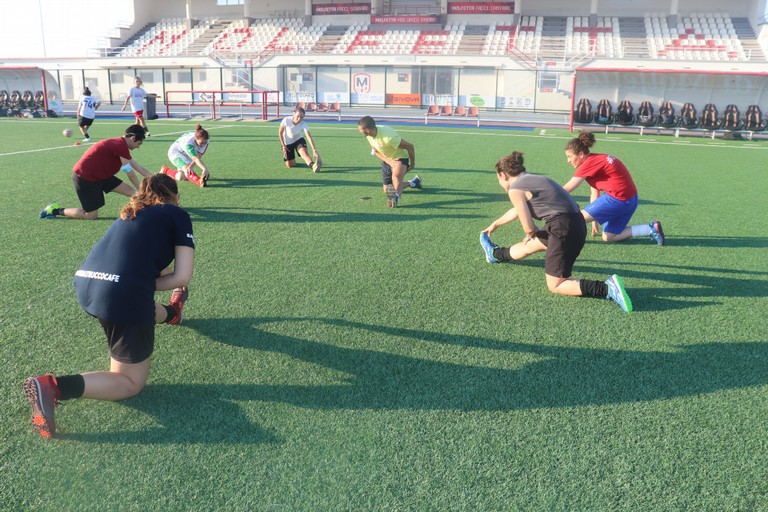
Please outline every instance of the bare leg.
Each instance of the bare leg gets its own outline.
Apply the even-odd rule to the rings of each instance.
[[[628,226],[620,233],[616,234],[603,231],[602,235],[602,239],[607,242],[618,242],[632,237],[632,231],[630,226]],[[582,209],[582,214],[586,222],[593,222],[595,219],[586,211]]]
[[[401,195],[404,188],[406,188],[409,186],[409,182],[404,180],[404,178],[408,171],[408,167],[400,161],[396,166],[392,167],[392,181],[395,188],[397,194]]]
[[[90,220],[94,220],[98,218],[99,213],[98,209],[90,212],[86,212],[80,208],[65,208],[63,211],[63,215],[68,218],[81,219]]]
[[[582,294],[579,280],[570,278],[556,277],[546,274],[545,275],[548,289],[554,293],[569,296],[581,296]]]
[[[542,242],[537,239],[533,239],[526,242],[520,242],[510,247],[510,254],[513,260],[521,260],[532,254],[546,250],[546,246]]]
[[[146,131],[148,131],[148,126],[147,128],[146,122],[143,116],[138,116],[140,117],[136,117],[137,124],[138,124]]]
[[[298,152],[302,159],[303,159],[307,166],[309,166],[312,161],[312,159],[309,154],[306,147],[303,146],[298,148]]]
[[[146,383],[150,367],[151,357],[144,361],[134,364],[122,363],[114,359],[110,359],[110,371],[82,373],[85,383],[83,398],[102,400],[122,400],[136,395],[141,392]]]

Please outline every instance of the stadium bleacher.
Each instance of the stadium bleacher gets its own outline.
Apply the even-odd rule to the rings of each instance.
[[[489,20],[488,25],[472,27],[475,33],[469,32],[466,21],[454,21],[438,26],[413,26],[371,25],[359,21],[349,24],[343,31],[327,22],[313,20],[308,26],[303,18],[243,19],[231,20],[222,24],[215,18],[200,19],[193,28],[182,18],[164,19],[139,33],[124,47],[109,53],[123,57],[170,57],[180,55],[218,55],[223,58],[256,59],[263,54],[343,54],[347,55],[400,54],[439,55],[473,54],[517,58],[569,61],[580,56],[588,56],[620,59],[625,57],[625,44],[622,38],[622,25],[635,27],[634,19],[614,16],[568,16],[564,18],[521,14],[514,23],[504,20]],[[636,44],[642,44],[642,50],[634,49],[634,55],[652,60],[735,61],[766,60],[766,56],[748,21],[735,20],[725,13],[692,13],[670,22],[670,17],[659,13],[646,13],[639,20],[642,39],[635,38]],[[208,40],[202,49],[193,44],[208,33]],[[476,39],[477,28],[482,28],[482,40]],[[218,33],[209,32],[218,26]]]
[[[646,14],[645,25],[648,34],[647,39],[651,58],[671,60],[702,60],[719,61],[746,60],[746,55],[729,15],[720,13],[694,14],[681,18],[674,27],[670,27],[666,17],[656,14]]]

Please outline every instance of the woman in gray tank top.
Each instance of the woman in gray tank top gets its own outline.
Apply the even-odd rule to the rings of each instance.
[[[513,207],[481,232],[480,241],[489,264],[522,259],[537,252],[546,251],[545,274],[548,289],[554,293],[572,296],[584,296],[609,299],[618,303],[626,313],[632,311],[631,299],[626,292],[621,277],[614,275],[603,281],[571,278],[574,263],[585,243],[586,225],[578,205],[564,188],[548,177],[529,173],[525,170],[523,153],[514,152],[496,163],[497,182],[507,193]],[[518,220],[526,234],[524,240],[507,248],[497,246],[489,237],[499,226]],[[544,220],[544,228],[538,228],[533,220]]]

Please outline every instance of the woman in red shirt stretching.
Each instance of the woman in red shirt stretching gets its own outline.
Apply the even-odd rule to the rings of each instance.
[[[661,224],[658,220],[645,224],[630,226],[628,224],[638,205],[638,196],[636,187],[630,174],[625,165],[616,157],[606,154],[590,153],[589,148],[595,144],[594,133],[584,131],[567,143],[565,153],[569,164],[576,169],[574,175],[562,188],[571,193],[585,181],[591,186],[590,203],[581,212],[587,222],[592,221],[592,236],[598,233],[596,222],[603,225],[602,239],[607,242],[615,242],[638,236],[648,236],[660,246],[664,246],[665,240]]]

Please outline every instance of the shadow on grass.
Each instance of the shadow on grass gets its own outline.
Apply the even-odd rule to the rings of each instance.
[[[752,237],[720,236],[705,236],[700,237],[692,236],[675,236],[667,239],[667,244],[677,247],[708,247],[731,248],[768,248],[768,237],[762,237],[758,236]]]
[[[150,384],[137,396],[120,402],[120,404],[152,417],[159,426],[133,431],[118,430],[110,432],[84,433],[59,433],[56,437],[62,440],[97,443],[150,445],[159,444],[263,444],[281,442],[280,437],[273,433],[256,425],[244,414],[242,408],[235,402],[251,399],[242,395],[241,386],[219,385],[160,384],[155,386]]]
[[[584,259],[577,261],[573,271],[577,274],[583,272],[603,273],[607,274],[617,273],[622,276],[636,311],[660,311],[698,307],[721,304],[717,299],[725,297],[746,298],[762,298],[768,296],[768,288],[765,277],[768,273],[734,269],[685,265],[673,265],[632,262],[627,264],[608,263],[614,267],[610,268],[604,266],[596,267],[584,266],[586,262],[607,265],[601,261]],[[650,280],[674,284],[675,288],[632,288],[632,281],[635,277],[639,280]]]
[[[416,214],[408,214],[407,209],[418,209],[412,205],[408,205],[393,211],[385,207],[385,199],[367,196],[365,201],[380,201],[380,211],[375,213],[359,212],[337,212],[302,210],[292,210],[265,208],[187,208],[193,222],[258,223],[325,223],[348,222],[357,223],[419,221],[435,218],[448,219],[471,219],[484,218],[484,216],[465,213],[455,213],[437,212],[431,215],[422,213]],[[363,202],[362,198],[353,198],[353,200]]]
[[[733,389],[762,386],[768,383],[768,342],[713,343],[682,346],[672,352],[656,352],[552,346],[412,329],[388,327],[338,319],[277,317],[273,318],[233,318],[186,321],[185,326],[216,342],[253,351],[254,369],[258,368],[259,352],[277,353],[344,374],[345,378],[324,385],[278,384],[171,384],[151,385],[139,396],[121,403],[153,417],[162,426],[136,432],[123,432],[61,436],[66,439],[91,442],[154,444],[160,443],[249,444],[282,442],[278,435],[253,425],[236,403],[246,401],[278,403],[319,410],[392,410],[501,411],[607,405],[671,399]],[[514,369],[462,364],[390,353],[374,348],[351,348],[347,340],[354,340],[356,333],[403,339],[403,345],[437,351],[443,346],[455,346],[474,351],[491,350],[495,360]],[[295,323],[298,332],[303,324],[318,335],[319,341],[268,332],[263,324]],[[253,381],[269,381],[256,370]]]
[[[221,343],[253,350],[281,353],[296,359],[335,370],[349,376],[346,381],[323,386],[279,385],[261,385],[245,386],[252,399],[294,404],[302,407],[325,409],[505,410],[627,403],[697,395],[722,390],[766,385],[768,381],[768,343],[713,343],[683,346],[673,352],[646,352],[549,346],[404,328],[394,328],[338,319],[281,317],[190,321],[188,327]],[[510,357],[513,367],[520,360],[514,353],[525,354],[524,361],[530,361],[532,355],[542,359],[512,370],[454,363],[394,354],[375,349],[348,348],[344,340],[354,339],[356,331],[403,338],[406,345],[420,344],[437,351],[444,345],[491,350],[500,358]],[[304,322],[328,339],[316,341],[272,333],[258,328],[262,323]]]
[[[307,168],[299,168],[289,169],[285,168],[286,177],[277,179],[271,178],[235,179],[222,178],[224,179],[212,178],[209,182],[209,187],[236,188],[268,188],[273,187],[277,188],[324,187],[328,186],[335,187],[358,186],[365,185],[356,181],[320,179],[319,175],[315,175]]]

